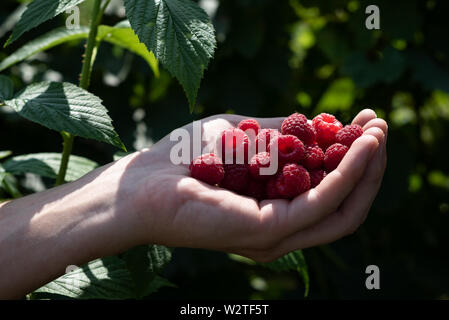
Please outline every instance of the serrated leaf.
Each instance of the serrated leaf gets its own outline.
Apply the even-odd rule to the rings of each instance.
[[[5,151],[0,151],[0,159],[6,158],[7,157],[11,155],[12,153],[12,151],[8,150],[3,150]]]
[[[12,33],[10,37],[5,44],[5,47],[15,41],[24,33],[48,20],[73,7],[83,2],[85,0],[34,0],[29,4],[24,12],[21,16],[20,19],[14,28]]]
[[[148,63],[156,77],[159,77],[159,71],[158,62],[153,53],[154,52],[149,51],[145,45],[141,43],[131,27],[130,26],[128,21],[124,21],[112,27],[103,25],[99,26],[98,34],[97,39],[101,41],[105,41],[109,43],[113,44],[126,49],[142,57]]]
[[[133,248],[124,253],[123,256],[124,261],[126,261],[127,267],[131,274],[136,288],[136,293],[139,298],[146,296],[155,290],[155,286],[154,281],[157,281],[158,274],[162,269],[171,259],[171,251],[167,247],[156,245],[142,245]]]
[[[33,294],[36,298],[45,297],[46,294],[53,294],[60,295],[71,298],[82,299],[128,299],[135,298],[133,283],[129,272],[126,267],[126,263],[117,257],[113,256],[92,261],[83,267],[72,271],[51,282],[35,291]]]
[[[26,118],[54,130],[68,132],[74,135],[109,143],[122,149],[126,150],[123,144],[114,130],[111,118],[107,115],[107,110],[102,104],[101,99],[85,90],[78,87],[70,83],[48,82],[41,82],[29,85],[20,92],[12,99],[5,101],[5,104],[13,108],[17,113]]]
[[[62,27],[53,30],[29,42],[11,54],[3,60],[0,64],[0,71],[1,71],[31,56],[35,54],[49,49],[53,47],[68,41],[76,40],[80,39],[87,38],[88,34],[89,28],[85,27],[82,27],[74,29],[67,29],[66,27]]]
[[[304,282],[305,287],[305,291],[304,295],[307,296],[309,289],[309,278],[308,274],[307,265],[304,257],[301,250],[297,250],[289,253],[278,259],[272,262],[261,264],[273,270],[278,272],[287,271],[298,271],[302,278]]]
[[[0,38],[2,38],[7,32],[11,30],[20,18],[20,17],[26,9],[26,5],[24,4],[20,4],[14,11],[7,16],[5,20],[1,23],[0,28]]]
[[[139,38],[174,77],[176,77],[185,90],[191,111],[193,110],[201,79],[210,59],[213,55],[216,45],[214,30],[207,14],[195,2],[188,0],[125,0],[126,13],[132,27]]]
[[[2,75],[0,75],[0,102],[9,99],[13,96],[13,84],[10,78],[6,76]]]
[[[61,161],[61,153],[37,153],[35,154],[31,154],[16,156],[4,162],[3,165],[4,169],[8,172],[14,174],[32,173],[40,176],[55,179],[58,174]],[[73,155],[71,155],[69,161],[65,178],[66,181],[73,181],[78,179],[99,166],[97,163],[89,159]]]
[[[89,30],[88,26],[74,29],[69,29],[62,27],[53,30],[29,42],[11,54],[0,63],[0,71],[5,69],[36,54],[66,42],[87,38]],[[104,41],[119,46],[132,52],[142,57],[149,65],[157,78],[159,75],[159,69],[157,60],[152,52],[148,50],[144,44],[140,42],[138,38],[130,27],[125,21],[120,23],[113,27],[104,25],[99,26],[97,37],[97,41]]]

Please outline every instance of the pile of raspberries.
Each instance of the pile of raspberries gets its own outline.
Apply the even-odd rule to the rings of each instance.
[[[363,129],[358,125],[354,124],[343,126],[332,114],[321,113],[310,121],[303,114],[295,113],[283,120],[280,130],[269,128],[262,129],[256,119],[246,119],[241,121],[236,128],[231,128],[224,130],[219,138],[221,154],[207,153],[192,160],[189,169],[193,178],[260,200],[267,199],[291,199],[312,188],[316,187],[328,173],[336,168],[354,141],[363,134]],[[271,175],[261,174],[260,168],[269,167],[273,152],[277,152],[278,158],[277,171]],[[238,149],[244,156],[243,161],[236,161],[236,156]],[[251,157],[249,150],[255,144],[255,154]]]

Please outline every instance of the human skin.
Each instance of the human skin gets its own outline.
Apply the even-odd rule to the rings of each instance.
[[[282,199],[258,201],[199,181],[189,176],[188,165],[173,165],[170,160],[170,150],[176,143],[167,136],[150,148],[132,154],[95,170],[76,181],[15,200],[0,204],[0,299],[19,298],[63,274],[67,266],[83,264],[96,258],[120,253],[135,245],[152,243],[174,247],[203,248],[239,254],[261,262],[271,261],[291,251],[332,242],[355,231],[365,219],[380,186],[386,165],[386,152],[387,124],[371,110],[365,108],[352,121],[364,127],[364,134],[354,142],[337,169],[328,174],[318,186],[290,201]],[[217,115],[202,120],[203,146],[217,137],[222,130],[233,126],[246,117],[235,115]],[[263,128],[279,128],[284,118],[257,119]],[[183,127],[192,133],[192,123]]]

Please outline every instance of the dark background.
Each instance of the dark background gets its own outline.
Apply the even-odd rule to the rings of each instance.
[[[213,18],[219,45],[202,82],[195,112],[189,115],[187,101],[179,84],[161,66],[161,76],[157,80],[143,59],[105,43],[101,45],[94,67],[90,90],[104,100],[118,132],[128,149],[140,148],[158,140],[172,130],[193,120],[217,113],[234,113],[260,117],[285,116],[297,111],[312,117],[322,111],[336,114],[342,122],[349,122],[362,108],[372,108],[389,123],[388,150],[388,164],[382,187],[366,222],[355,234],[330,245],[304,250],[310,273],[310,298],[412,298],[449,299],[449,259],[447,249],[449,237],[449,159],[448,155],[449,93],[449,1],[331,1],[221,0]],[[179,288],[165,288],[151,298],[246,298],[303,299],[304,286],[297,272],[275,273],[265,268],[243,264],[232,260],[225,254],[201,250],[175,249],[173,260],[163,272]],[[2,72],[13,78],[16,92],[31,82],[49,80],[77,82],[81,67],[82,41],[59,46]],[[13,114],[3,112],[0,107],[0,150],[12,150],[15,155],[39,152],[60,152],[62,148],[60,135]],[[107,144],[76,138],[73,154],[84,156],[103,164],[112,161],[112,156],[117,150]],[[4,58],[29,40],[65,23],[63,15],[29,32],[10,47],[0,50],[0,60]],[[381,277],[381,290],[365,290],[365,267],[371,264],[379,265]],[[366,30],[365,25],[365,7],[375,3],[380,9],[380,30]],[[18,7],[18,1],[7,0],[1,4],[0,25]],[[123,19],[114,2],[103,22],[111,25]],[[86,19],[89,3],[82,6],[82,22]],[[1,44],[5,42],[9,34],[0,28]]]

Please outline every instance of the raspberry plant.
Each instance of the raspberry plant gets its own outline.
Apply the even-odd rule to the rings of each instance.
[[[101,20],[110,0],[93,0],[89,27],[70,29],[59,27],[28,42],[0,62],[0,72],[33,55],[70,41],[87,39],[78,85],[66,82],[41,82],[32,84],[15,93],[11,79],[4,75],[0,75],[0,106],[7,106],[23,117],[60,133],[63,141],[62,153],[37,153],[10,157],[11,151],[0,151],[0,159],[10,158],[0,164],[0,188],[13,199],[22,196],[15,176],[25,173],[32,173],[55,180],[56,186],[79,178],[98,166],[94,161],[71,154],[75,136],[108,143],[122,150],[126,149],[114,127],[102,100],[89,91],[90,76],[100,42],[107,42],[130,51],[144,59],[157,78],[159,74],[159,62],[174,77],[179,81],[185,92],[191,113],[194,108],[197,94],[204,72],[213,56],[216,46],[214,28],[207,14],[192,0],[124,0],[127,19],[113,26],[102,25]],[[141,298],[157,291],[161,287],[174,285],[161,276],[162,269],[171,259],[172,249],[156,245],[149,245],[134,248],[120,255],[98,259],[59,278],[32,293],[29,297],[36,298],[60,296],[81,299],[116,299]],[[32,29],[86,0],[34,0],[27,7],[18,21],[5,45],[7,47]],[[307,295],[308,287],[307,268],[301,251],[295,251],[265,266],[277,271],[298,270],[304,280]],[[231,255],[235,259],[252,265],[252,261]]]

